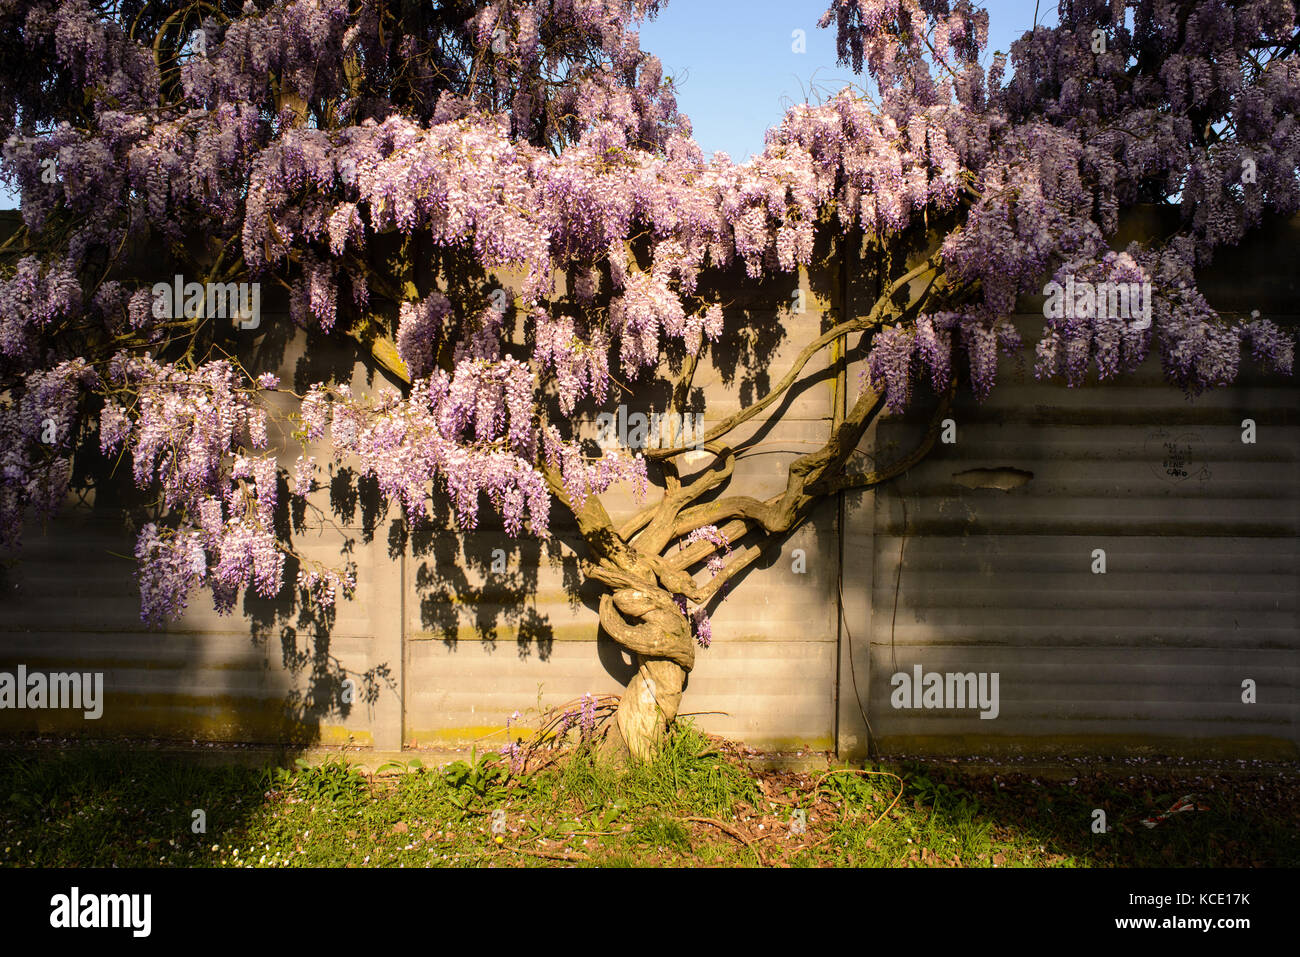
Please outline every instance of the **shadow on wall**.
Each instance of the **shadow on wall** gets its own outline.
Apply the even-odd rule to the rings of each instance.
[[[386,633],[373,611],[384,606],[370,591],[377,578],[367,549],[383,516],[376,488],[348,470],[338,470],[326,488],[304,501],[290,495],[284,475],[299,451],[287,437],[279,451],[280,478],[274,523],[278,539],[298,554],[287,556],[281,591],[268,599],[246,589],[229,615],[217,614],[208,590],[193,590],[184,617],[157,630],[142,622],[134,553],[137,531],[147,522],[162,520],[148,492],[134,488],[129,456],[115,462],[100,455],[97,434],[91,429],[75,455],[74,496],[54,522],[26,527],[22,548],[0,570],[0,673],[74,673],[103,676],[103,714],[94,720],[71,708],[0,708],[0,735],[124,737],[184,742],[238,742],[298,748],[318,744],[373,744],[377,710],[400,698],[400,655],[374,639]],[[242,367],[249,370],[278,369],[308,353],[286,316],[265,314],[259,336],[230,344]],[[299,556],[334,568],[352,567],[358,576],[357,600],[321,608],[298,584]],[[353,376],[355,354],[329,343],[314,352],[311,372],[322,378]],[[269,396],[281,415],[295,407],[291,395]]]
[[[44,708],[0,708],[0,732],[11,736],[130,737],[182,742],[243,742],[297,748],[323,743],[348,743],[335,729],[362,727],[385,686],[396,694],[392,665],[382,661],[364,669],[348,668],[335,649],[336,611],[303,602],[304,594],[296,587],[297,561],[287,561],[285,587],[271,600],[247,594],[229,616],[217,616],[207,592],[193,593],[186,616],[158,631],[141,622],[133,549],[132,511],[102,502],[73,508],[46,529],[28,527],[21,560],[4,568],[0,582],[0,673],[82,674],[87,693],[96,681],[101,688],[97,718],[86,717],[85,709],[58,707],[53,694]]]
[[[100,458],[93,433],[77,458],[81,502],[45,529],[31,527],[20,562],[8,569],[0,610],[0,668],[104,673],[107,704],[104,717],[90,722],[58,710],[0,712],[0,728],[14,733],[120,735],[178,740],[237,741],[288,745],[364,743],[381,707],[402,723],[402,633],[422,627],[454,652],[460,640],[481,640],[491,650],[502,633],[514,636],[518,657],[550,661],[558,630],[572,627],[597,638],[598,664],[622,684],[634,673],[631,658],[595,625],[600,587],[582,582],[578,561],[586,551],[572,522],[553,508],[553,540],[511,539],[484,500],[477,529],[458,531],[444,496],[435,495],[429,519],[413,524],[386,510],[375,481],[347,468],[332,468],[320,491],[302,502],[280,479],[276,534],[302,554],[330,565],[353,564],[359,577],[356,598],[322,610],[296,584],[301,561],[288,558],[282,590],[270,600],[246,593],[231,616],[217,616],[206,591],[195,592],[185,618],[161,631],[150,631],[139,621],[139,595],[133,558],[135,531],[158,516],[130,480],[129,467]],[[709,278],[720,290],[727,322],[706,377],[746,406],[772,387],[768,366],[788,335],[784,316],[796,303],[794,279],[749,280],[739,267]],[[231,331],[226,347],[251,374],[274,369],[300,393],[309,382],[332,379],[370,390],[384,386],[383,377],[348,345],[328,337],[306,338],[287,317],[281,290],[268,289],[260,330],[250,336]],[[825,369],[782,398],[742,440],[747,447],[769,438],[772,424],[800,398],[835,374]],[[668,375],[638,386],[639,399],[665,409],[684,355],[670,356]],[[832,272],[818,268],[807,291],[814,300],[836,301]],[[414,613],[403,623],[394,581],[416,595]],[[278,436],[281,472],[292,467],[297,442]],[[265,397],[282,414],[293,409],[290,395]],[[810,324],[834,322],[808,304]],[[703,409],[704,390],[697,384],[690,397]],[[588,402],[574,417],[598,411]],[[568,603],[568,618],[554,617]]]
[[[388,546],[390,557],[397,558],[407,549],[415,562],[413,584],[419,599],[419,618],[422,629],[439,637],[449,651],[454,651],[462,637],[484,642],[488,651],[494,650],[502,629],[514,634],[519,658],[527,659],[535,652],[542,662],[550,659],[555,634],[548,616],[538,609],[539,572],[545,556],[549,565],[560,570],[562,585],[571,605],[578,602],[582,583],[575,554],[563,555],[557,540],[545,543],[533,538],[514,539],[508,536],[492,508],[481,502],[479,527],[471,531],[457,532],[447,499],[434,496],[428,518],[412,523],[400,518],[389,524]]]

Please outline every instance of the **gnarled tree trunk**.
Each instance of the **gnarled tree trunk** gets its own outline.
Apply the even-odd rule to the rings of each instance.
[[[694,664],[694,645],[690,623],[665,589],[619,588],[600,600],[600,623],[615,641],[632,652],[638,666],[622,697],[606,749],[610,755],[619,756],[625,752],[642,761],[654,755],[668,726],[676,717],[687,674]]]
[[[667,729],[676,716],[683,690],[687,671],[671,659],[647,658],[637,655],[638,669],[628,685],[620,701],[616,716],[616,730],[621,740],[613,743],[614,748],[623,748],[634,757],[644,760],[653,756]]]
[[[952,397],[953,383],[943,395],[924,438],[914,450],[889,466],[863,471],[847,469],[868,427],[883,406],[884,389],[864,388],[850,407],[844,371],[839,372],[831,424],[825,445],[796,459],[787,469],[785,489],[764,500],[744,495],[705,497],[730,483],[738,455],[723,439],[730,431],[762,413],[792,387],[814,355],[834,343],[844,344],[851,333],[864,333],[864,341],[886,321],[919,311],[948,285],[935,253],[886,286],[868,313],[841,321],[804,347],[786,375],[768,393],[711,428],[694,446],[714,456],[712,465],[687,482],[675,464],[676,457],[692,450],[686,446],[649,449],[643,454],[663,466],[663,497],[616,526],[595,493],[572,499],[557,463],[543,462],[543,470],[552,493],[571,511],[592,556],[581,564],[586,577],[611,589],[599,602],[600,626],[636,659],[637,671],[624,693],[605,747],[610,757],[651,758],[676,715],[687,676],[694,664],[696,638],[685,605],[703,609],[772,544],[806,521],[818,502],[842,490],[870,488],[903,473],[931,450]],[[695,371],[695,359],[688,361],[674,390],[673,408],[680,414]],[[696,583],[691,569],[707,562],[712,576],[704,583]],[[906,307],[895,301],[906,292]]]

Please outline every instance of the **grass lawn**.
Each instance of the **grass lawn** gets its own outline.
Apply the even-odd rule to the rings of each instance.
[[[238,767],[106,746],[42,752],[0,752],[0,863],[6,866],[283,867],[809,866],[937,867],[1294,866],[1300,863],[1300,777],[1293,773],[1206,773],[1194,778],[1155,768],[1142,773],[1082,771],[1072,779],[1047,781],[1013,768],[990,771],[939,765],[883,765],[826,772],[758,770],[742,760],[733,746],[684,726],[656,760],[620,774],[580,748],[558,751],[547,766],[518,778],[493,757],[427,769],[416,761],[368,775],[340,762],[286,769]],[[1149,829],[1142,820],[1167,810],[1188,793],[1197,809],[1173,814]],[[1094,808],[1106,812],[1108,832],[1093,834]],[[194,832],[200,809],[205,832]]]

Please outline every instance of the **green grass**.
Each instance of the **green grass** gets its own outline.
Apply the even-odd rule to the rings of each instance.
[[[733,749],[686,726],[677,730],[657,760],[620,772],[579,748],[537,773],[517,779],[491,758],[426,770],[417,761],[375,777],[341,763],[264,769],[204,764],[195,760],[95,746],[56,752],[0,752],[0,864],[7,866],[297,866],[317,867],[532,866],[973,866],[1078,867],[1113,866],[1294,866],[1300,862],[1299,787],[1294,775],[1204,775],[1192,783],[1150,771],[1141,776],[1094,773],[1068,781],[1044,782],[1017,771],[977,772],[923,765],[885,766],[826,774],[755,770],[737,759]],[[1206,810],[1176,814],[1150,830],[1140,822],[1191,791]],[[1093,808],[1105,809],[1110,827],[1104,835],[1091,831]],[[206,832],[194,833],[195,809],[204,811]]]

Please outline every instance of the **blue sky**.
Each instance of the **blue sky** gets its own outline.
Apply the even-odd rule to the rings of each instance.
[[[836,65],[834,28],[817,29],[817,21],[830,4],[829,0],[670,0],[656,19],[645,23],[640,30],[642,48],[660,56],[666,74],[677,79],[679,108],[691,118],[695,138],[707,155],[716,150],[726,151],[737,163],[762,150],[765,131],[778,122],[791,103],[824,99],[850,84],[862,82],[850,69]],[[1055,0],[985,0],[990,19],[986,65],[995,50],[1008,51],[1012,41],[1033,26],[1036,6],[1039,23],[1056,23]],[[797,28],[805,31],[806,53],[792,52],[792,34]]]
[[[815,26],[830,0],[670,0],[656,19],[641,25],[641,47],[661,57],[666,74],[677,79],[679,108],[691,118],[695,137],[707,155],[721,149],[739,163],[763,148],[765,131],[778,122],[791,103],[824,99],[860,79],[836,64],[834,29]],[[1027,0],[986,0],[990,16],[990,35],[986,59],[996,50],[1008,51],[1011,41],[1033,25],[1036,6],[1039,22],[1055,23],[1055,2]],[[793,30],[804,30],[806,53],[793,53]],[[18,199],[0,186],[0,208],[16,208]]]

